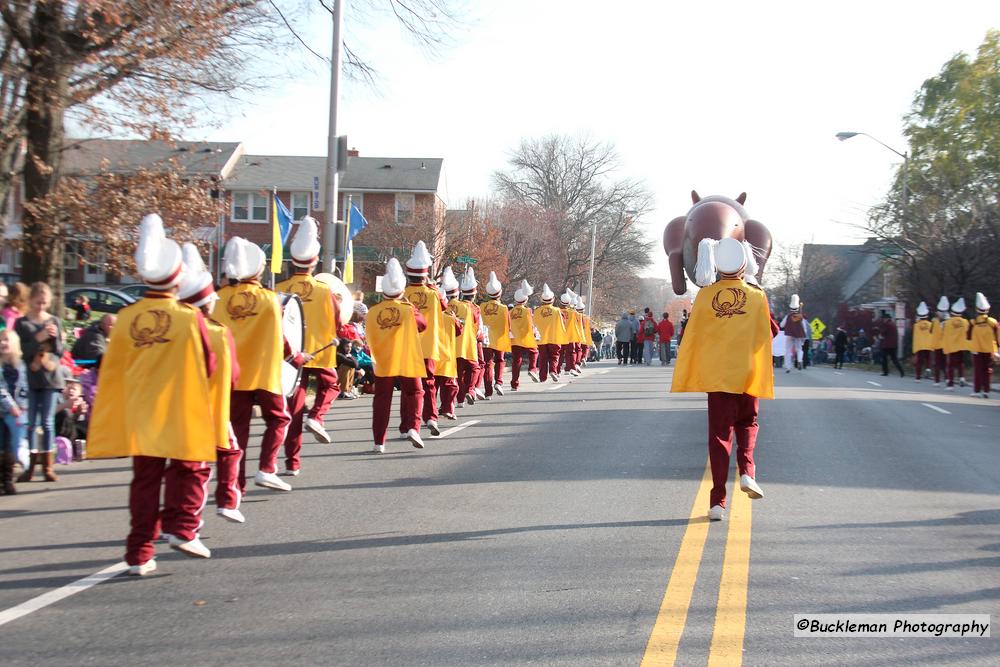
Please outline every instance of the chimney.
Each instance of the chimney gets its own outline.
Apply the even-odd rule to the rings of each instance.
[[[356,148],[352,148],[347,151],[348,158],[349,157],[359,157],[359,152]]]

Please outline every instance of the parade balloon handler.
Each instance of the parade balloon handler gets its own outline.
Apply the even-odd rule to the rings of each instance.
[[[103,361],[89,433],[88,458],[133,457],[133,475],[129,495],[131,529],[127,538],[125,559],[132,575],[147,575],[156,569],[154,542],[161,532],[167,534],[170,547],[192,557],[209,558],[212,552],[201,542],[197,534],[211,470],[208,463],[216,459],[215,424],[211,410],[209,382],[217,367],[204,317],[199,311],[178,301],[175,295],[184,276],[181,246],[166,238],[159,215],[148,215],[142,220],[138,247],[135,258],[138,273],[149,288],[142,299],[119,311],[118,333],[111,337]],[[161,514],[161,485],[166,486]]]
[[[762,290],[744,279],[757,273],[753,249],[748,243],[725,237],[720,241],[705,239],[699,244],[697,273],[700,289],[695,299],[685,333],[684,343],[679,349],[671,392],[708,392],[708,449],[713,481],[709,504],[709,520],[719,521],[725,518],[728,474],[733,437],[735,433],[741,490],[754,499],[763,498],[763,492],[755,480],[754,450],[758,429],[759,398],[773,399],[772,339],[778,329],[770,314],[767,298]]]
[[[385,299],[371,308],[366,318],[366,336],[371,350],[375,373],[372,427],[374,439],[374,454],[384,454],[394,387],[398,385],[401,391],[400,410],[400,434],[416,448],[425,448],[419,432],[423,397],[422,381],[426,374],[419,334],[426,326],[426,321],[416,308],[403,297],[406,282],[402,269],[396,257],[389,259],[382,281],[382,292]]]

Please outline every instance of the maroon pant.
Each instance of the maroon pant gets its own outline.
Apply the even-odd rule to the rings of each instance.
[[[396,383],[399,383],[401,392],[400,411],[400,434],[412,429],[419,430],[423,396],[422,380],[418,378],[396,377],[376,377],[374,383],[373,418],[372,426],[375,444],[384,444],[389,423],[393,390]]]
[[[435,376],[435,385],[439,390],[441,400],[440,405],[440,412],[447,414],[455,414],[456,402],[459,393],[459,384],[456,378],[441,376]],[[425,398],[425,404],[427,399]]]
[[[537,348],[527,348],[519,346],[512,346],[512,366],[511,371],[512,375],[511,382],[511,387],[515,389],[519,388],[519,380],[523,358],[527,356],[529,371],[538,372],[538,361],[539,353]]]
[[[491,348],[484,348],[485,364],[485,395],[492,396],[494,389],[494,384],[503,385],[503,379],[505,367],[504,352]]]
[[[992,365],[992,353],[987,353],[978,352],[973,354],[974,384],[974,391],[989,393],[991,388],[991,377],[993,372]]]
[[[558,367],[560,355],[560,345],[556,344],[540,344],[538,348],[539,350],[539,368],[541,381],[546,381],[549,374],[558,374]]]
[[[425,359],[426,376],[421,381],[424,394],[423,400],[422,417],[424,423],[431,421],[437,421],[439,416],[437,402],[438,385],[435,374],[436,366],[436,362],[431,359]]]
[[[473,390],[477,388],[482,384],[486,369],[484,350],[482,343],[477,342],[477,362],[470,388]]]
[[[329,406],[340,393],[339,381],[336,371],[331,369],[305,368],[302,373],[300,382],[292,396],[287,400],[287,408],[290,418],[284,441],[285,465],[288,470],[299,470],[301,466],[301,452],[304,421],[306,417],[305,403],[309,379],[315,377],[317,382],[317,391],[313,407],[308,413],[308,418],[322,422]]]
[[[133,478],[130,486],[129,505],[131,520],[131,529],[127,538],[125,560],[128,565],[140,565],[152,559],[155,553],[153,542],[158,536],[161,529],[185,541],[195,539],[205,501],[207,485],[210,479],[211,469],[207,463],[136,455],[133,459]],[[161,514],[160,501],[161,484],[165,485],[163,509]]]
[[[306,387],[308,378],[316,378],[317,388],[315,400],[307,416],[322,422],[330,406],[336,399],[341,391],[336,369],[314,368],[304,368],[302,375],[302,386]]]
[[[237,442],[230,424],[229,429],[230,449],[216,448],[216,486],[215,499],[217,508],[234,509],[239,509],[242,496],[239,479],[240,462],[242,457],[242,452]]]
[[[245,492],[246,484],[246,452],[249,440],[250,425],[254,404],[259,405],[265,425],[265,431],[262,438],[259,468],[262,472],[275,473],[279,448],[284,442],[291,418],[287,410],[287,403],[284,396],[260,390],[251,391],[233,391],[231,398],[231,424],[242,453],[240,462],[239,479],[240,490]]]
[[[709,457],[713,480],[713,487],[710,494],[710,507],[717,505],[726,506],[726,488],[734,430],[737,444],[737,462],[740,475],[755,476],[755,465],[753,455],[758,428],[757,418],[759,403],[758,398],[745,394],[735,394],[720,392],[709,392],[708,397],[708,409]]]
[[[934,379],[935,383],[940,383],[942,377],[945,377],[946,369],[946,362],[947,356],[942,349],[936,349],[934,352]]]
[[[464,400],[475,385],[477,362],[462,358],[457,358],[458,372],[458,392],[459,400]]]
[[[956,369],[958,378],[964,378],[964,353],[960,351],[947,354],[947,386],[953,388],[954,384]]]
[[[915,373],[918,380],[922,378],[923,369],[931,367],[931,350],[920,350],[915,353]]]

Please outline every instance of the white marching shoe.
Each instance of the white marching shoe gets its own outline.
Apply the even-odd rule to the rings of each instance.
[[[437,421],[433,420],[429,420],[426,425],[430,431],[431,435],[438,438],[441,434]]]
[[[148,561],[138,565],[133,565],[129,567],[128,574],[130,576],[145,576],[154,572],[157,568],[155,559],[151,559]]]
[[[200,540],[197,536],[193,539],[189,541],[183,541],[179,538],[172,535],[169,540],[169,547],[188,556],[198,558],[211,558],[211,552]]]
[[[559,380],[559,376],[557,373],[553,373],[550,375],[550,379],[551,379],[553,383],[557,383],[561,380]]]
[[[282,476],[286,476],[295,477],[299,476],[301,471],[300,469],[292,470],[287,468],[279,474]]]
[[[406,434],[406,438],[410,441],[413,447],[421,449],[424,448],[424,443],[420,435],[418,430],[414,429],[410,429]]]
[[[217,508],[216,513],[219,516],[233,523],[245,523],[245,516],[237,509],[221,508]]]
[[[288,492],[292,490],[291,486],[282,480],[274,473],[270,473],[259,471],[255,474],[254,481],[255,485],[275,490]]]
[[[383,444],[375,444],[373,448],[372,453],[377,454],[384,454],[385,452],[385,445]]]
[[[497,395],[502,396],[504,395],[504,389],[502,384],[498,383],[494,385],[494,390]]]
[[[445,413],[444,415],[447,419],[452,420],[457,420],[457,415],[453,412],[451,413]]]
[[[332,443],[332,438],[326,430],[321,422],[312,418],[307,418],[305,421],[305,428],[309,431],[321,442],[327,444]]]
[[[744,474],[740,476],[740,488],[752,499],[762,499],[764,494],[762,490],[753,477]]]
[[[471,406],[475,405],[476,398],[472,392],[471,392],[466,395],[465,401],[466,405]]]
[[[720,505],[715,505],[710,508],[708,515],[709,521],[721,521],[725,519],[726,513],[725,509]]]
[[[531,380],[536,383],[540,382],[539,374],[535,371],[530,371],[529,369],[528,375]]]

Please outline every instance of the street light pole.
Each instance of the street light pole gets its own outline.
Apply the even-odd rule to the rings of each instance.
[[[323,229],[322,258],[321,265],[325,271],[334,272],[335,252],[338,230],[337,221],[338,185],[339,177],[337,127],[337,120],[340,82],[342,66],[342,49],[343,7],[345,0],[336,0],[333,4],[333,20],[328,131],[328,149],[325,180],[326,195],[325,200],[326,215]]]
[[[587,313],[588,317],[592,317],[593,299],[593,288],[595,264],[596,244],[596,236],[597,222],[595,218],[592,228],[589,273],[588,289],[587,308]]]

